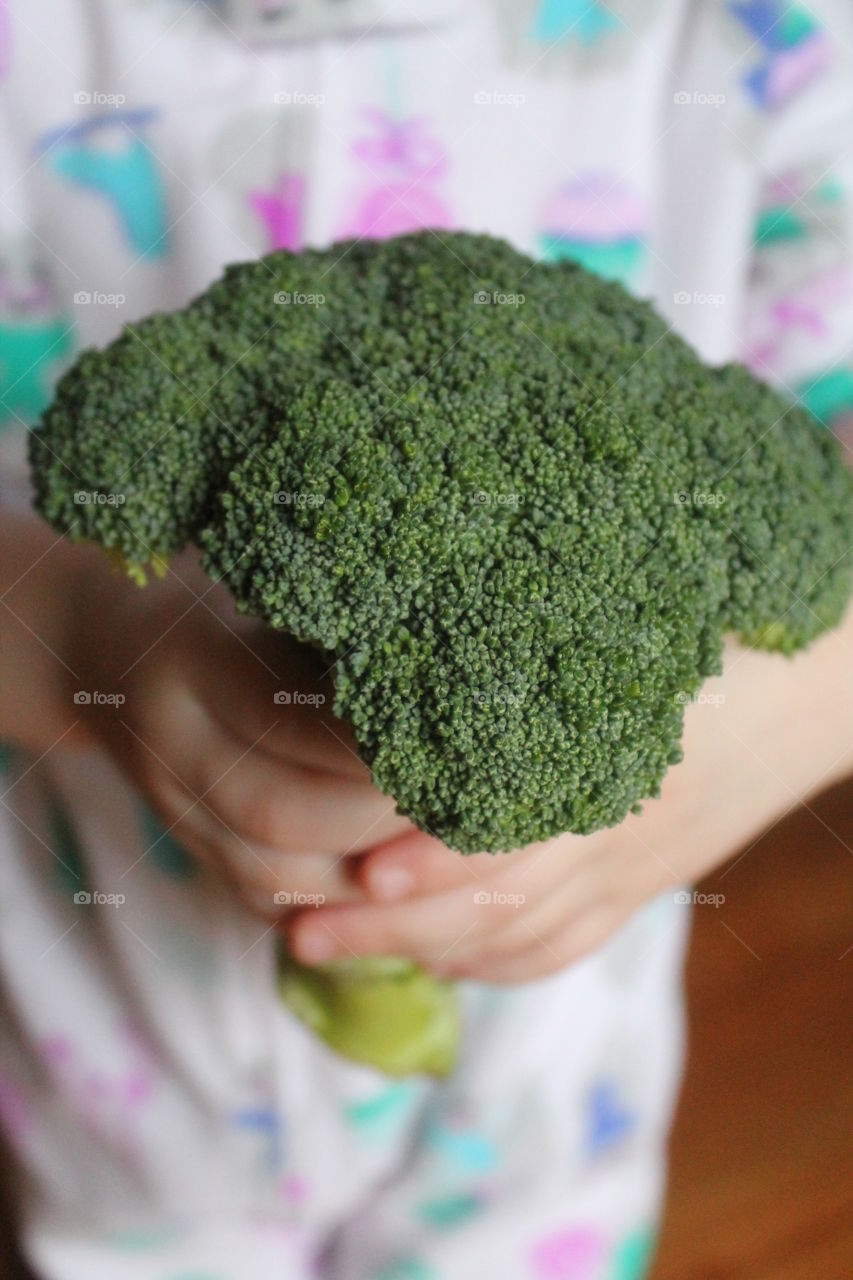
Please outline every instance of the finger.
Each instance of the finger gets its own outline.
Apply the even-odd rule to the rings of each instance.
[[[369,782],[371,773],[360,757],[352,730],[332,714],[333,692],[331,681],[314,655],[288,644],[284,638],[264,628],[262,633],[249,632],[247,637],[227,633],[221,638],[217,664],[209,663],[200,696],[220,723],[245,745],[258,742],[267,754],[301,765]]]
[[[246,745],[256,741],[266,753],[279,759],[370,783],[370,770],[361,758],[351,728],[332,715],[332,692],[327,682],[298,681],[292,674],[273,679],[262,668],[248,667],[241,675],[207,692],[211,711],[225,728]]]
[[[498,985],[509,985],[533,981],[566,969],[577,963],[601,947],[626,919],[630,911],[621,912],[612,902],[591,912],[584,914],[554,937],[544,947],[539,940],[524,950],[508,956],[476,956],[456,973],[448,975],[442,970],[442,976],[453,976]]]
[[[528,901],[542,896],[561,884],[592,855],[592,847],[583,838],[571,836],[534,844],[510,853],[461,855],[424,833],[413,832],[406,836],[387,843],[365,855],[359,871],[360,882],[368,897],[377,902],[391,902],[414,896],[440,893],[461,885],[470,884],[476,889],[523,894]]]
[[[419,830],[413,830],[370,851],[361,860],[357,877],[368,896],[378,902],[391,902],[417,895],[432,895],[468,883],[476,889],[481,880],[495,871],[496,861],[504,855],[479,854],[463,856],[437,839]]]
[[[519,901],[513,917],[502,919],[498,928],[490,927],[490,920],[473,938],[471,946],[467,939],[435,965],[444,976],[467,977],[494,964],[502,966],[531,950],[541,951],[544,964],[555,958],[553,941],[578,926],[586,918],[606,909],[610,900],[596,879],[581,871],[557,892],[534,904]],[[491,912],[491,904],[485,904],[478,909]]]
[[[311,850],[315,852],[351,855],[412,828],[408,820],[397,813],[395,803],[375,789],[353,780],[317,772],[281,761],[275,762],[255,749],[247,750],[232,746],[231,750],[217,755],[206,766],[212,781],[201,791],[207,804],[222,822],[248,841],[285,851]]]
[[[303,914],[294,920],[287,931],[293,954],[308,964],[346,955],[393,954],[404,955],[427,965],[444,961],[456,947],[463,947],[464,952],[477,945],[477,935],[501,927],[512,907],[499,903],[490,915],[476,911],[471,888],[463,887],[441,895],[413,899],[393,906],[371,904],[326,908],[309,917]]]
[[[223,824],[247,841],[285,851],[350,854],[412,829],[409,821],[397,813],[394,802],[376,789],[356,781],[277,761],[260,751],[257,744],[246,746],[196,706],[193,713],[177,718],[174,739],[168,742],[168,758],[158,755],[155,750],[138,748],[153,790],[158,772],[164,768],[194,799],[201,799]]]
[[[567,859],[555,842],[550,842],[543,860],[541,847],[508,858],[492,876],[473,888],[469,882],[443,894],[413,898],[392,906],[365,905],[337,912],[328,920],[322,911],[314,922],[294,921],[292,946],[307,948],[317,960],[350,951],[356,954],[399,952],[447,975],[464,976],[471,963],[485,957],[502,961],[537,944],[547,950],[548,940],[576,920],[598,908],[607,890],[607,875],[599,865],[607,860],[602,849],[595,858]],[[543,862],[552,877],[543,875]],[[552,878],[554,869],[559,870],[559,879]],[[525,878],[531,869],[538,873]]]
[[[286,909],[362,900],[363,895],[353,881],[346,860],[335,853],[302,850],[286,852],[251,841],[222,820],[206,803],[179,783],[175,777],[167,773],[155,783],[153,805],[169,836],[184,847],[206,866],[225,876],[252,908],[276,919]]]

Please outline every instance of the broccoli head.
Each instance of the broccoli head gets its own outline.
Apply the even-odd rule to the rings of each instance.
[[[333,670],[337,713],[349,721],[376,782],[412,820],[461,852],[508,849],[564,831],[584,833],[615,823],[658,788],[667,768],[679,759],[684,707],[706,676],[719,671],[724,635],[789,654],[838,621],[851,592],[853,487],[831,435],[738,365],[708,369],[645,303],[570,263],[536,264],[499,240],[477,235],[420,233],[382,242],[354,242],[237,265],[183,311],[131,324],[105,351],[87,351],[64,377],[31,447],[38,508],[57,528],[115,551],[137,576],[195,541],[212,576],[224,579],[240,608],[323,652]]]

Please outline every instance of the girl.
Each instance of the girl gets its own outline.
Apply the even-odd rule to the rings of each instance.
[[[741,358],[807,404],[826,428],[853,410],[849,147],[853,90],[853,19],[840,1],[819,4],[562,0],[323,0],[276,6],[257,0],[32,0],[12,5],[2,24],[4,193],[0,220],[4,511],[2,515],[2,825],[0,1115],[17,1166],[19,1234],[29,1263],[43,1280],[469,1280],[640,1280],[653,1254],[682,1049],[681,965],[692,894],[682,889],[802,799],[853,767],[850,622],[792,662],[734,650],[711,698],[686,710],[686,758],[642,814],[593,837],[564,836],[509,856],[461,858],[413,829],[373,787],[347,733],[320,705],[275,703],[275,690],[300,686],[300,653],[236,616],[189,555],[145,593],[116,577],[100,553],[59,540],[27,512],[21,442],[71,355],[152,310],[181,306],[235,258],[421,228],[487,231],[549,261],[568,256],[650,298],[710,361]],[[283,1007],[274,986],[276,925],[300,960],[397,952],[461,980],[466,1030],[461,1065],[449,1082],[393,1081],[335,1056]]]

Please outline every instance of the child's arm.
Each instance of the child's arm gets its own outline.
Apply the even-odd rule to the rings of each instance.
[[[92,550],[74,548],[29,513],[9,508],[0,512],[0,689],[0,740],[14,741],[39,753],[50,750],[60,739],[67,746],[84,742],[88,733],[73,695],[81,686],[81,676],[75,669],[73,635],[80,630],[79,612],[85,607],[86,579],[109,571],[106,561]]]
[[[225,593],[213,588],[188,555],[164,581],[141,589],[113,569],[100,549],[71,546],[31,515],[8,512],[0,517],[2,628],[0,635],[0,736],[43,754],[58,744],[100,745],[112,755],[180,842],[231,880],[240,895],[265,916],[281,915],[275,894],[322,893],[329,902],[356,897],[344,858],[412,828],[372,784],[345,728],[331,715],[328,683],[289,642],[259,624],[236,618]]]
[[[820,638],[809,650],[790,660],[732,646],[727,653],[724,675],[705,684],[701,700],[686,709],[685,758],[665,779],[661,796],[616,828],[585,837],[565,836],[510,856],[481,854],[465,859],[421,835],[408,836],[366,856],[360,876],[374,904],[332,907],[299,916],[289,931],[294,954],[306,960],[330,954],[399,952],[416,957],[435,972],[505,983],[532,979],[560,969],[602,942],[637,908],[658,893],[690,883],[721,863],[797,804],[853,772],[853,613],[850,609],[841,628]],[[477,893],[491,893],[491,902],[476,902]]]

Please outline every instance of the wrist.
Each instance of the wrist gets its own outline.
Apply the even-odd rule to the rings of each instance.
[[[631,815],[623,825],[630,840],[641,840],[668,865],[683,866],[687,846],[695,879],[741,849],[787,811],[853,773],[853,744],[849,727],[853,720],[853,682],[850,677],[850,660],[853,649],[853,609],[838,628],[818,638],[808,650],[789,659],[732,644],[726,648],[724,674],[705,683],[702,699],[686,707],[683,761],[665,777],[659,798],[646,802],[641,815]]]

